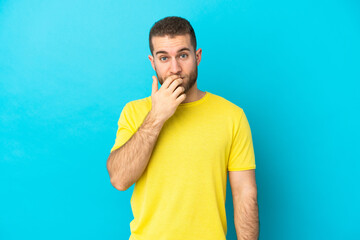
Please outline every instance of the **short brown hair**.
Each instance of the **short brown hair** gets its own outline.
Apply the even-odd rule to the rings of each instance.
[[[149,43],[151,54],[153,54],[153,50],[152,37],[157,36],[164,36],[169,35],[167,36],[173,37],[181,35],[189,34],[191,43],[194,48],[194,53],[196,50],[196,38],[194,30],[188,20],[187,20],[183,18],[174,16],[169,16],[171,17],[166,17],[156,22],[155,23],[152,27],[150,31],[149,38]]]

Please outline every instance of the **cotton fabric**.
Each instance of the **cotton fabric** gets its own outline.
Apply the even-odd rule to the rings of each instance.
[[[146,169],[135,185],[131,201],[131,205],[134,217],[130,224],[131,235],[129,240],[226,240],[227,224],[225,207],[227,172],[247,170],[256,168],[252,137],[250,127],[243,109],[222,97],[206,91],[205,97],[193,102],[180,104],[174,114],[164,123]],[[152,106],[151,96],[129,102],[124,107],[119,118],[116,139],[111,152],[125,144],[141,125]]]

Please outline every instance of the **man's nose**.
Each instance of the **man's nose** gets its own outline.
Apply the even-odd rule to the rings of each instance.
[[[177,59],[173,59],[171,63],[171,68],[170,70],[172,74],[177,74],[181,72],[181,70],[182,70],[180,65]]]

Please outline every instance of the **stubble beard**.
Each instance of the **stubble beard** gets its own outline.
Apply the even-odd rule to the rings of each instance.
[[[183,78],[184,82],[181,84],[177,86],[183,86],[185,89],[183,93],[187,94],[189,90],[193,87],[197,80],[198,71],[197,66],[196,64],[195,67],[193,71],[188,75],[181,75],[179,76]],[[165,79],[161,76],[160,77],[155,67],[156,74],[159,81],[161,85],[164,83]]]

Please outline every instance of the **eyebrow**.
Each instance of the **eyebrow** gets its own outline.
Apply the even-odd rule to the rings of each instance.
[[[183,48],[177,51],[179,52],[186,51],[190,51],[190,49],[185,47],[186,48]],[[164,51],[159,51],[155,53],[155,55],[163,53],[166,54],[168,54],[168,52]]]

